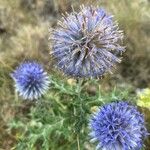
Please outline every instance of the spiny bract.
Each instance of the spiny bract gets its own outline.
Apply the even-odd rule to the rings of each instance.
[[[106,72],[111,70],[115,63],[120,62],[120,60],[117,56],[125,50],[123,46],[120,44],[122,40],[123,36],[122,31],[119,30],[117,23],[113,21],[112,16],[107,14],[103,9],[92,6],[88,7],[83,6],[78,14],[74,11],[70,14],[66,14],[62,19],[62,21],[58,22],[58,27],[52,33],[52,37],[49,38],[53,41],[52,54],[56,59],[58,68],[64,71],[65,74],[70,75],[76,77],[98,77],[102,76]]]
[[[45,93],[48,88],[49,84],[49,81],[47,73],[46,73],[41,65],[33,61],[29,61],[31,62],[25,62],[21,64],[20,65],[11,75],[15,82],[15,87],[17,92],[19,92],[20,96],[21,96],[25,99],[31,99],[29,100],[38,99],[43,94]]]
[[[98,112],[94,114],[90,121],[90,127],[92,131],[90,134],[92,136],[92,140],[90,141],[97,141],[98,143],[97,149],[106,150],[139,150],[142,148],[143,144],[143,139],[146,137],[147,133],[145,126],[143,115],[138,112],[137,108],[131,105],[130,105],[126,102],[120,101],[122,102],[114,102],[106,105],[101,108],[100,108]]]

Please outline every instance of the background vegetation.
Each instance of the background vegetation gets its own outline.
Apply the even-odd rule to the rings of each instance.
[[[89,142],[88,131],[87,125],[91,113],[96,111],[97,107],[110,101],[124,99],[136,103],[138,98],[137,91],[140,91],[144,88],[150,88],[150,51],[149,47],[150,41],[150,0],[113,0],[109,1],[101,0],[31,0],[0,0],[0,134],[0,150],[8,150],[12,149],[23,150],[49,150],[64,149],[71,150],[82,149],[90,150],[94,149],[94,145]],[[83,81],[82,83],[77,80],[65,77],[57,70],[54,69],[53,65],[54,63],[49,54],[50,51],[49,46],[50,42],[48,41],[49,33],[49,28],[55,27],[58,19],[60,19],[62,13],[68,12],[72,11],[71,6],[78,10],[80,4],[89,5],[89,4],[98,5],[105,8],[111,13],[113,13],[116,19],[118,20],[120,28],[124,31],[125,37],[124,43],[127,46],[125,55],[123,53],[122,63],[118,65],[116,70],[113,75],[108,75],[99,80]],[[33,59],[37,60],[43,64],[50,75],[51,85],[48,94],[43,97],[37,102],[30,102],[22,101],[14,91],[13,82],[9,75],[19,63],[25,60]],[[150,109],[145,107],[139,108],[143,113],[144,111],[148,129],[150,122]],[[150,143],[147,139],[145,149],[150,150]]]

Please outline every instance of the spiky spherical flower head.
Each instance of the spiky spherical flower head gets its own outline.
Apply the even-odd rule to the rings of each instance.
[[[20,96],[21,96],[25,99],[34,100],[34,99],[38,99],[43,94],[47,91],[49,84],[49,79],[47,73],[44,71],[43,66],[38,63],[34,61],[28,61],[30,62],[25,62],[21,64],[20,65],[11,75],[15,82],[15,87],[17,92],[19,92]]]
[[[121,101],[119,102],[115,102],[105,105],[98,110],[92,117],[90,121],[90,127],[92,131],[90,134],[92,137],[92,141],[96,141],[98,142],[97,149],[106,150],[139,150],[141,149],[143,144],[143,140],[147,135],[147,131],[145,127],[144,118],[142,114],[138,111],[136,107],[133,106],[126,102]]]
[[[57,65],[65,74],[76,77],[98,77],[102,76],[105,72],[110,71],[115,64],[121,60],[117,57],[124,51],[124,46],[121,46],[121,42],[123,37],[122,31],[119,30],[117,23],[113,21],[113,17],[107,14],[103,9],[96,7],[91,6],[87,7],[82,6],[79,13],[74,12],[74,11],[70,14],[66,14],[58,24],[58,26],[52,33],[52,37],[49,38],[53,41],[52,53],[57,62]]]

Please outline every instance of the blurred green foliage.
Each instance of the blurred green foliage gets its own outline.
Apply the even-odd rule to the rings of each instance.
[[[14,145],[14,149],[19,150],[29,150],[27,149],[35,150],[33,149],[47,150],[51,149],[52,150],[60,149],[61,150],[66,149],[71,150],[78,149],[94,149],[90,142],[90,137],[88,136],[89,132],[88,126],[90,115],[96,111],[98,107],[105,103],[118,100],[127,100],[129,95],[129,91],[125,90],[123,91],[114,89],[114,90],[106,94],[101,88],[98,80],[85,81],[83,80],[76,80],[71,79],[75,82],[74,83],[67,80],[61,80],[52,76],[51,81],[51,87],[47,95],[40,99],[36,102],[30,102],[20,103],[17,107],[29,107],[28,112],[23,113],[17,112],[18,115],[9,122],[9,130],[10,134],[15,131],[14,137],[15,135],[16,145]],[[95,90],[91,91],[91,86],[94,87]],[[132,101],[134,99],[130,93]]]

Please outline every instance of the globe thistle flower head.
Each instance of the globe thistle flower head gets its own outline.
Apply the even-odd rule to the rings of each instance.
[[[142,114],[138,111],[136,107],[133,106],[128,104],[127,102],[121,102],[123,101],[119,102],[115,102],[105,105],[101,108],[93,115],[90,121],[90,127],[92,132],[90,134],[92,138],[91,142],[92,141],[96,141],[98,142],[97,149],[106,150],[140,150],[142,147],[144,138],[148,135],[145,127],[144,118]]]
[[[15,82],[15,87],[17,92],[19,92],[20,96],[21,96],[25,99],[33,100],[34,99],[38,99],[43,94],[47,91],[49,85],[49,81],[47,73],[44,70],[42,66],[43,65],[37,64],[39,63],[32,61],[28,61],[30,62],[25,62],[21,64],[20,65],[11,75],[13,79]]]
[[[87,7],[82,6],[80,12],[78,13],[74,11],[70,14],[66,14],[62,19],[62,20],[58,22],[58,26],[52,33],[52,37],[49,38],[53,41],[52,53],[57,62],[57,67],[61,69],[65,74],[76,77],[98,77],[102,76],[105,72],[110,71],[115,64],[121,60],[117,57],[126,49],[121,45],[121,43],[123,36],[122,31],[120,31],[116,22],[114,21],[112,16],[107,14],[103,9],[96,7],[91,6]]]

